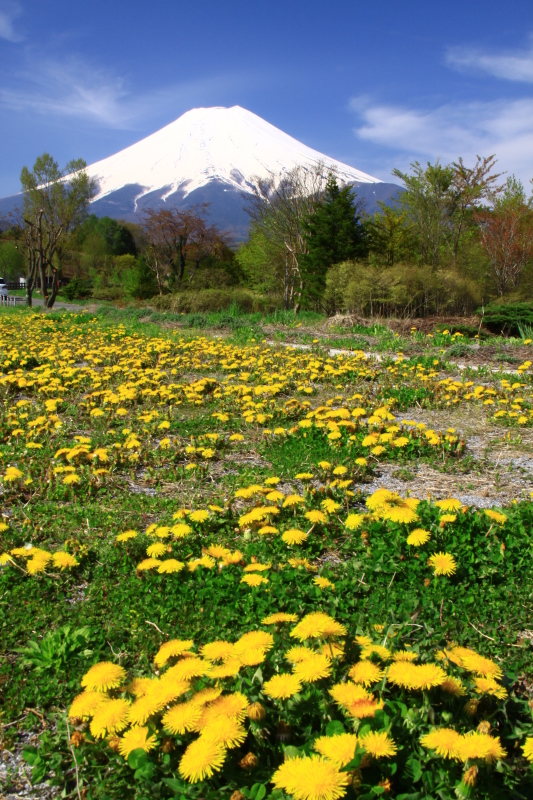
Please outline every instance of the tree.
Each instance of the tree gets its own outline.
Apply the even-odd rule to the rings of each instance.
[[[0,243],[0,275],[7,281],[15,281],[24,273],[25,261],[23,252],[16,244],[11,241]]]
[[[315,207],[312,214],[303,221],[303,229],[306,251],[300,259],[300,263],[308,296],[320,301],[325,290],[327,269],[335,264],[354,259],[362,254],[363,246],[363,235],[358,211],[352,187],[348,186],[340,188],[334,174],[330,174],[323,192],[320,196],[320,201]]]
[[[99,218],[92,213],[74,233],[72,244],[79,249],[83,248],[86,241],[90,236],[95,236],[100,237],[103,242],[106,253],[111,256],[131,255],[136,256],[137,250],[133,235],[129,228],[125,226],[122,222],[106,216]]]
[[[416,250],[416,239],[413,226],[408,216],[407,210],[402,211],[388,206],[380,201],[377,206],[381,209],[363,223],[366,230],[368,250],[376,257],[377,262],[392,266],[399,261],[409,260]]]
[[[496,182],[504,173],[490,174],[497,162],[495,155],[486,157],[476,156],[476,164],[471,169],[465,166],[462,157],[451,164],[453,174],[450,186],[450,222],[449,229],[446,239],[453,256],[454,264],[457,264],[458,249],[469,218],[474,219],[469,213],[478,209],[483,202],[488,200],[501,192],[503,187],[497,187]]]
[[[89,203],[94,194],[95,185],[85,171],[86,163],[81,159],[70,161],[62,170],[49,153],[45,153],[36,160],[31,172],[27,167],[23,167],[20,179],[24,196],[23,214],[25,241],[28,256],[27,301],[31,307],[33,289],[39,276],[45,307],[52,308],[59,288],[59,276],[61,261],[61,246],[70,231],[85,219]],[[48,295],[48,279],[51,273],[52,279],[51,291]]]
[[[249,198],[246,209],[252,220],[252,232],[255,237],[260,231],[265,253],[273,259],[277,266],[285,308],[292,309],[297,313],[300,307],[305,288],[305,280],[301,265],[302,256],[307,255],[307,244],[305,236],[305,222],[314,212],[319,203],[327,180],[323,166],[320,162],[312,166],[298,166],[277,176],[272,175],[265,179],[257,178],[253,179],[253,195]],[[265,261],[265,269],[269,269],[269,264]]]
[[[204,204],[187,210],[169,209],[148,209],[144,212],[143,227],[152,252],[152,261],[157,253],[159,274],[167,277],[172,288],[177,284],[181,283],[184,277],[189,239],[198,228],[200,220],[207,210],[208,204]]]
[[[509,284],[516,288],[524,268],[533,259],[533,197],[528,202],[523,184],[513,176],[509,177],[499,196],[492,196],[493,208],[476,212],[476,219],[478,223],[481,243],[490,263],[496,282],[498,293],[502,296]]]
[[[443,166],[437,161],[434,166],[428,162],[425,170],[418,161],[411,163],[411,175],[394,168],[392,174],[404,182],[405,190],[398,201],[407,213],[414,227],[422,260],[436,269],[439,265],[441,248],[449,225],[451,209],[451,194],[450,189],[455,174],[451,166]]]

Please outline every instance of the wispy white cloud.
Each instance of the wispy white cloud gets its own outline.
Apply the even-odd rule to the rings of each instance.
[[[82,120],[101,127],[130,130],[135,130],[151,119],[155,119],[161,115],[168,117],[169,110],[175,110],[176,117],[190,107],[204,103],[219,102],[220,97],[252,80],[251,76],[220,75],[168,85],[153,91],[136,91],[123,77],[75,57],[58,60],[42,60],[34,53],[27,51],[24,66],[13,71],[8,86],[0,87],[0,106],[12,111]]]
[[[399,163],[404,164],[413,159],[441,159],[448,162],[462,156],[471,162],[477,154],[486,155],[495,153],[499,160],[499,167],[516,174],[524,180],[529,180],[533,175],[533,99],[502,100],[442,105],[431,110],[423,110],[404,106],[373,103],[368,97],[352,98],[351,108],[359,116],[359,122],[354,131],[360,139],[396,152]]]
[[[18,2],[14,0],[0,0],[0,38],[13,42],[19,42],[23,40],[23,36],[15,30],[14,24],[16,19],[21,13],[21,8]]]
[[[530,36],[530,48],[499,53],[473,47],[450,47],[446,53],[446,63],[451,67],[463,71],[473,71],[512,81],[533,83],[533,36]]]

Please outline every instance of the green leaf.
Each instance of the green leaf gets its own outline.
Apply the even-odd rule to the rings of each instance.
[[[297,748],[293,746],[288,746],[284,748],[284,753],[286,758],[295,758],[300,756],[300,750]]]
[[[24,760],[31,766],[33,766],[38,756],[38,748],[28,745],[24,747],[22,755]]]
[[[129,755],[127,761],[130,768],[136,770],[143,766],[147,761],[148,757],[146,751],[140,748],[132,751]]]
[[[266,795],[267,791],[265,785],[257,783],[252,786],[250,796],[251,800],[262,800]]]
[[[336,720],[331,720],[328,724],[326,728],[326,735],[331,737],[345,733],[345,728],[341,722]]]
[[[187,794],[187,785],[181,781],[173,778],[164,778],[163,781],[174,793],[179,794]]]
[[[413,783],[417,782],[421,779],[423,772],[422,764],[419,760],[414,757],[412,757],[407,760],[406,765],[406,771]]]
[[[155,766],[152,762],[148,762],[144,764],[134,772],[134,776],[135,780],[149,780],[153,777],[156,770]]]

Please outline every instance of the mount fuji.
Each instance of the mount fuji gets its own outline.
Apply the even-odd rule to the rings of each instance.
[[[97,191],[89,209],[96,215],[138,221],[143,209],[172,207],[189,208],[198,203],[209,203],[209,222],[229,231],[237,239],[245,238],[249,219],[244,209],[247,194],[251,194],[253,177],[263,178],[289,171],[297,165],[311,165],[321,162],[336,172],[339,183],[353,185],[358,198],[365,201],[366,210],[370,213],[376,208],[379,200],[387,201],[400,190],[399,186],[382,181],[306,146],[253,113],[238,106],[229,108],[217,107],[192,109],[167,126],[116,154],[88,166],[87,173],[96,181]],[[21,195],[0,200],[0,211],[6,211],[21,203]]]

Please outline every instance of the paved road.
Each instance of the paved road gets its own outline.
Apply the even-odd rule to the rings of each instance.
[[[77,311],[81,310],[86,307],[82,304],[76,304],[60,302],[56,302],[53,307],[53,309],[63,309],[73,311]],[[32,306],[35,307],[40,306],[42,308],[45,302],[41,299],[32,298]]]

